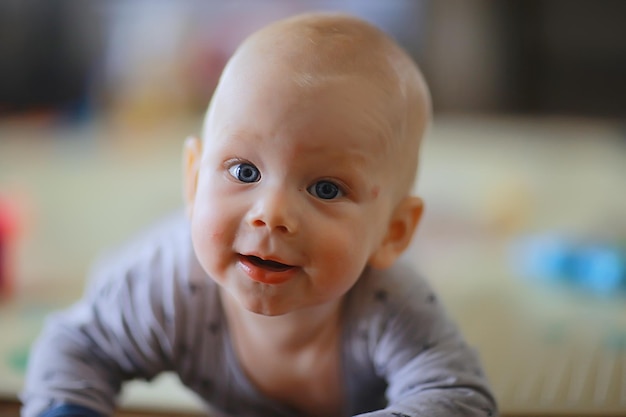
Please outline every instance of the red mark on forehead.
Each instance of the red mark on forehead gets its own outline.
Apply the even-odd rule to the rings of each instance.
[[[372,188],[371,193],[372,198],[375,199],[379,196],[380,192],[380,186],[377,185]]]

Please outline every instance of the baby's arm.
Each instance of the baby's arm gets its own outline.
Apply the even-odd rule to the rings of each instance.
[[[412,288],[403,288],[392,290],[386,302],[394,303],[393,312],[386,320],[381,321],[380,332],[372,349],[372,354],[375,370],[388,382],[387,395],[389,403],[386,409],[361,415],[364,417],[410,417],[497,416],[497,408],[476,353],[466,344],[456,326],[447,316],[441,303],[426,282],[414,276],[418,284]],[[405,270],[401,274],[410,273]]]
[[[151,378],[160,372],[172,368],[172,359],[175,354],[175,332],[171,322],[174,309],[180,298],[176,275],[184,274],[175,254],[176,250],[154,242],[128,248],[108,260],[97,270],[95,286],[82,300],[68,310],[49,317],[41,335],[32,348],[22,399],[23,403],[22,417],[37,417],[43,412],[69,416],[64,412],[72,412],[76,415],[87,415],[91,409],[92,414],[111,415],[122,382],[132,378]]]
[[[26,417],[37,416],[43,411],[67,403],[86,407],[104,415],[112,414],[121,384],[126,379],[137,377],[151,378],[164,368],[166,355],[158,339],[168,340],[163,330],[153,318],[153,303],[148,299],[150,292],[141,288],[140,279],[130,276],[119,282],[112,282],[92,297],[87,297],[68,310],[52,316],[47,320],[44,330],[31,351],[25,388],[22,397],[24,404],[22,415]]]

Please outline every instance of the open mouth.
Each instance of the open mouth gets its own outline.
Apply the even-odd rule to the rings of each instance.
[[[251,255],[241,255],[249,262],[254,265],[271,271],[280,272],[286,271],[294,267],[294,266],[281,263],[276,261],[270,260],[265,260],[259,257]]]

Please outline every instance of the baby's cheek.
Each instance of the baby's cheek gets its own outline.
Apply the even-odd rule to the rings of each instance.
[[[370,194],[372,199],[375,200],[379,197],[380,193],[380,186],[376,185],[375,187],[374,185],[370,191]]]
[[[214,269],[216,260],[223,258],[223,253],[228,244],[229,239],[228,232],[228,220],[219,216],[220,210],[217,210],[213,207],[205,207],[194,212],[194,217],[191,224],[192,230],[192,237],[196,254],[204,267]]]
[[[198,202],[198,203],[194,209],[195,213],[196,227],[201,233],[208,235],[219,235],[224,233],[230,211],[224,205],[219,197],[213,197]]]
[[[364,245],[364,238],[360,232],[349,230],[343,230],[335,228],[327,234],[327,241],[318,245],[319,258],[323,264],[328,281],[324,284],[329,287],[335,286],[338,289],[346,289],[352,286],[353,282],[357,279],[365,265],[368,255]]]

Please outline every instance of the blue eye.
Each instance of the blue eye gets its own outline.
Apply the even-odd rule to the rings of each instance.
[[[336,198],[343,195],[341,189],[335,184],[329,181],[324,180],[316,183],[309,187],[308,191],[313,195],[317,197],[322,199],[329,200]]]
[[[259,181],[261,175],[258,169],[253,165],[249,163],[238,163],[228,168],[229,173],[235,178],[240,181],[246,183],[251,183]]]

